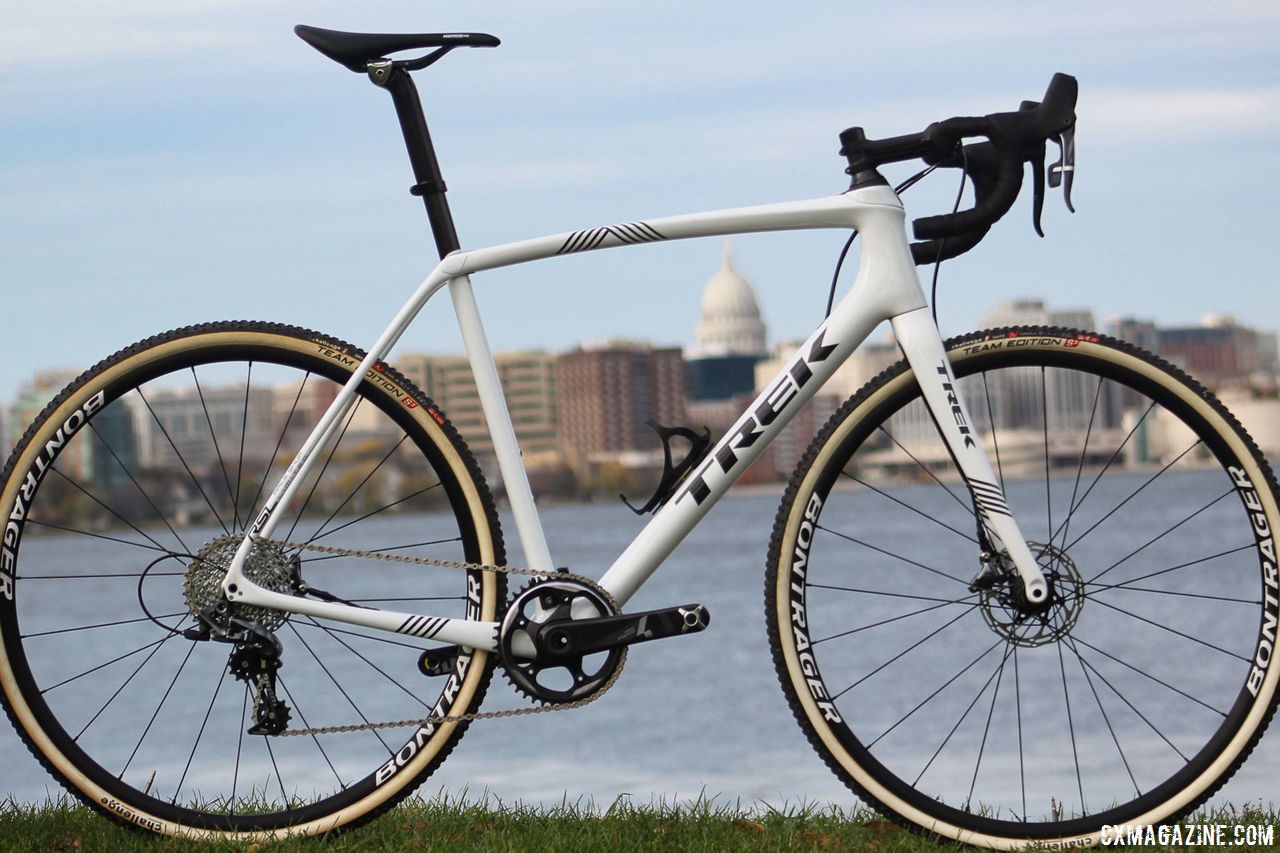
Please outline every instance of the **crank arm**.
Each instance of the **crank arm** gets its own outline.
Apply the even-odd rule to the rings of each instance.
[[[706,608],[697,603],[682,606],[645,612],[574,620],[564,619],[547,622],[538,632],[535,642],[538,649],[538,660],[549,662],[561,658],[576,657],[663,638],[699,632],[709,627],[710,615]]]

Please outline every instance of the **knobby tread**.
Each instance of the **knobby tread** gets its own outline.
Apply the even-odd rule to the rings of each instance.
[[[844,421],[886,384],[911,369],[904,358],[882,370],[836,409],[811,441],[792,474],[781,499],[770,538],[765,576],[764,595],[768,640],[775,669],[788,704],[807,741],[826,765],[854,794],[891,821],[915,833],[936,839],[940,836],[898,814],[856,782],[825,747],[791,688],[790,673],[782,647],[781,626],[774,598],[786,527],[805,479],[828,441]],[[1211,391],[1176,365],[1132,343],[1106,335],[1064,327],[1009,325],[957,335],[943,342],[948,354],[960,346],[1017,335],[1083,339],[1147,363],[1192,391],[1205,402],[1235,430],[1266,479],[1266,485],[1280,504],[1280,489],[1272,467],[1241,423]],[[1171,821],[1185,816],[1203,805],[1229,781],[1250,756],[1280,708],[1280,690],[1276,691],[1258,726],[1233,763],[1196,798],[1167,819]]]
[[[325,344],[361,360],[366,355],[364,351],[338,338],[294,325],[263,321],[229,320],[188,325],[151,336],[121,349],[82,372],[65,386],[40,412],[17,441],[0,473],[0,484],[7,483],[15,465],[41,426],[74,394],[105,371],[154,347],[188,337],[221,333],[267,334]],[[505,546],[497,510],[483,473],[461,434],[443,411],[401,373],[389,365],[384,365],[384,372],[424,409],[440,414],[439,418],[432,418],[461,459],[479,497],[491,535],[495,565],[506,565]],[[462,722],[431,762],[396,794],[378,806],[330,831],[344,832],[367,824],[409,797],[448,757],[468,728],[468,722]],[[7,701],[0,701],[10,722],[35,760],[72,795],[96,812],[139,833],[152,834],[148,830],[125,819],[62,778],[51,762],[36,746],[28,733],[19,723]],[[482,705],[496,665],[496,655],[490,654],[468,711],[474,711]],[[506,576],[495,574],[495,598],[500,608],[506,601]],[[267,837],[289,833],[287,828],[257,833]],[[208,836],[211,830],[192,827],[189,831],[198,836]]]

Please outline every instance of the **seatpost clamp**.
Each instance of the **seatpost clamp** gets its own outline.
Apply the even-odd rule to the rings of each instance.
[[[371,60],[367,64],[367,72],[370,79],[374,84],[384,88],[391,79],[393,68],[393,61],[386,59]]]

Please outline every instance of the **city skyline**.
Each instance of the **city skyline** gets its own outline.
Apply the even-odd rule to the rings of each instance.
[[[998,3],[979,19],[955,4],[857,7],[828,0],[794,7],[724,2],[607,7],[566,0],[537,5],[391,2],[358,8],[328,0],[172,4],[138,0],[104,6],[85,0],[15,6],[0,37],[0,266],[5,284],[8,369],[0,378],[0,400],[41,365],[87,365],[145,336],[196,322],[239,317],[290,322],[367,346],[434,261],[388,99],[365,81],[328,62],[291,35],[295,23],[368,31],[491,31],[504,42],[497,50],[457,51],[418,77],[464,245],[472,247],[654,216],[833,194],[847,187],[836,134],[855,123],[877,137],[913,132],[945,116],[1007,110],[1041,94],[1053,71],[1080,79],[1076,216],[1049,197],[1040,241],[1031,230],[1029,189],[976,251],[943,267],[938,303],[944,334],[969,330],[986,307],[1028,291],[1176,326],[1220,310],[1260,324],[1280,315],[1265,239],[1280,176],[1264,166],[1280,135],[1280,93],[1273,60],[1280,48],[1280,8],[1259,1],[1188,5],[1088,2],[1064,16],[1058,3]],[[700,285],[715,267],[718,242],[674,242],[559,259],[475,278],[494,349],[562,349],[575,340],[629,336],[673,344],[691,332],[671,319],[695,317]],[[734,244],[778,339],[803,337],[821,316],[842,233],[753,235]],[[408,350],[458,351],[447,300],[439,299],[408,334]],[[947,171],[905,196],[912,217],[950,209],[959,177]]]

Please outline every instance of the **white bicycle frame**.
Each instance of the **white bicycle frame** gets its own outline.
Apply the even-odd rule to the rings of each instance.
[[[428,300],[443,287],[448,286],[528,568],[551,575],[555,570],[521,459],[516,437],[471,286],[470,274],[565,254],[663,240],[799,229],[856,229],[864,239],[858,275],[852,288],[661,508],[601,578],[599,584],[623,606],[796,413],[883,320],[887,319],[922,389],[924,399],[966,481],[993,547],[1009,554],[1033,602],[1047,596],[1046,583],[1011,513],[957,389],[939,333],[929,314],[906,238],[902,203],[888,186],[866,186],[829,198],[677,216],[555,235],[483,249],[455,252],[442,260],[398,313],[328,409],[274,489],[239,548],[222,585],[229,600],[490,651],[497,650],[497,623],[438,617],[428,619],[425,634],[422,615],[349,606],[272,592],[248,581],[242,568],[256,538],[269,538],[279,519],[277,508],[288,503],[354,403],[357,386],[381,363]]]

